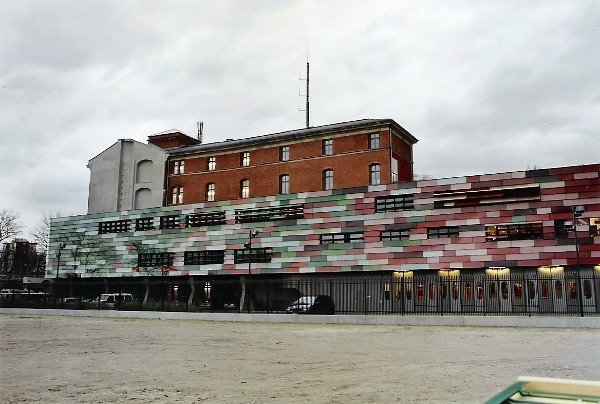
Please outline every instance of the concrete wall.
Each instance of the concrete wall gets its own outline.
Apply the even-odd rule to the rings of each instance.
[[[148,145],[128,139],[121,139],[106,150],[89,161],[90,177],[88,208],[89,214],[144,208],[158,207],[162,205],[166,153],[156,146]]]

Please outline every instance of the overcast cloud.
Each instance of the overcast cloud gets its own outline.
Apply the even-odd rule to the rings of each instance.
[[[600,162],[600,1],[220,1],[42,1],[4,0],[0,4],[0,208],[16,210],[30,230],[46,212],[86,213],[89,175],[86,162],[122,137],[146,142],[147,136],[175,127],[194,137],[198,120],[205,121],[205,142],[249,137],[304,127],[303,98],[297,96],[304,84],[307,45],[310,59],[311,126],[368,118],[392,118],[420,140],[415,147],[415,172],[440,177],[595,163]]]

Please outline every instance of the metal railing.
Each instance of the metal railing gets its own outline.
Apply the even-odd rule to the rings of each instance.
[[[289,280],[243,277],[239,279],[213,277],[137,278],[116,280],[102,279],[62,279],[46,285],[45,290],[22,289],[21,285],[3,283],[0,295],[0,307],[14,307],[100,310],[104,309],[201,312],[285,313],[287,308],[300,297],[327,295],[335,303],[335,314],[372,315],[519,315],[588,316],[600,315],[600,278],[596,276],[563,275],[551,277],[534,274],[505,277],[482,275],[471,275],[455,277],[442,277],[422,275],[403,278],[377,277],[318,278]]]

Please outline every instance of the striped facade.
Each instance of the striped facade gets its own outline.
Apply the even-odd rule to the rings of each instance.
[[[472,272],[499,267],[527,270],[545,266],[579,267],[586,272],[600,264],[600,236],[594,234],[594,222],[600,215],[600,164],[460,177],[285,195],[280,195],[59,218],[52,219],[46,277],[66,276],[101,277],[239,275],[296,276],[311,274],[383,274],[398,271],[432,271],[455,270]],[[564,230],[572,219],[574,206],[585,206],[585,211],[577,228],[579,254],[576,253],[574,232]],[[255,238],[249,239],[252,230],[260,231]],[[251,240],[252,251],[244,245]]]

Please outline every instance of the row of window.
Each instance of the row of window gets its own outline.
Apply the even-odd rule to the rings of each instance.
[[[510,294],[509,281],[499,281],[499,292],[496,282],[491,282],[487,284],[487,292],[483,282],[476,282],[474,294],[471,282],[462,282],[452,281],[447,284],[442,282],[439,286],[439,299],[444,300],[449,297],[453,300],[458,300],[460,296],[459,288],[461,283],[463,290],[463,304],[473,303],[473,298],[480,301],[485,299],[487,293],[487,299],[495,301],[499,298],[503,300],[508,300]],[[427,287],[422,283],[418,282],[413,285],[409,280],[404,286],[404,294],[401,285],[397,285],[395,296],[399,299],[405,297],[407,301],[412,300],[412,290],[414,286],[417,301],[423,301],[425,297],[425,289],[427,289],[427,298],[431,301],[435,300],[437,296],[435,283],[428,283]],[[557,300],[564,299],[563,280],[555,280],[552,285],[551,281],[543,279],[540,283],[540,295],[541,299],[548,299],[552,297]],[[513,293],[512,298],[514,303],[522,302],[524,292],[522,282],[520,281],[513,281]],[[536,282],[529,279],[526,283],[526,294],[527,299],[532,300],[536,299]],[[577,283],[574,281],[567,281],[567,297],[572,301],[578,298],[577,291]],[[592,295],[592,282],[587,278],[583,283],[583,297],[590,299]]]
[[[304,215],[303,205],[298,204],[269,208],[264,208],[240,210],[235,210],[235,223],[246,223],[267,221],[290,220],[303,219]],[[182,227],[197,227],[226,224],[226,216],[224,211],[215,211],[213,212],[191,214],[185,215],[185,222],[181,223],[181,215],[168,215],[159,217],[159,229],[174,229]],[[130,231],[130,226],[133,220],[127,219],[122,220],[101,222],[98,229],[99,234],[118,233]],[[155,229],[154,221],[154,217],[144,217],[135,219],[135,231],[143,231]]]
[[[184,252],[184,265],[199,265],[224,264],[226,250],[204,250],[202,251],[188,251]],[[271,262],[272,256],[272,248],[247,248],[234,250],[234,264],[253,263],[266,263]],[[153,267],[172,266],[175,258],[175,253],[169,252],[152,252],[148,253],[142,253],[138,254],[137,267]]]
[[[183,198],[184,190],[182,186],[174,186],[171,190],[171,205],[183,204],[184,200]],[[334,188],[334,181],[333,170],[328,169],[323,171],[322,178],[323,190],[330,190]],[[377,185],[381,183],[380,164],[373,164],[369,166],[370,174],[370,185]],[[290,194],[290,178],[289,174],[283,174],[279,176],[279,194]],[[205,199],[208,203],[216,200],[216,187],[215,183],[207,183],[205,187]],[[247,178],[240,181],[240,198],[250,198],[250,182]]]
[[[330,190],[334,189],[334,174],[332,169],[323,170],[322,177],[322,190]],[[379,164],[372,164],[369,166],[370,180],[370,185],[377,185],[381,183],[381,169]],[[184,191],[182,186],[175,186],[171,188],[171,205],[183,204],[184,200],[183,199]],[[279,194],[290,194],[290,178],[289,174],[283,174],[279,176]],[[205,199],[208,203],[216,200],[216,187],[215,183],[207,183],[205,187]],[[240,181],[240,198],[250,198],[250,182],[247,178]]]
[[[322,154],[328,156],[333,154],[333,139],[329,138],[322,140]],[[185,160],[174,160],[172,166],[172,174],[183,174],[185,171]],[[290,145],[279,146],[279,160],[282,162],[289,161],[290,157]],[[378,149],[380,146],[380,133],[373,133],[369,135],[369,149]],[[240,153],[240,167],[246,167],[250,166],[250,151],[245,151]],[[209,171],[213,171],[217,169],[217,163],[216,156],[211,156],[207,158],[207,165],[206,169]]]

